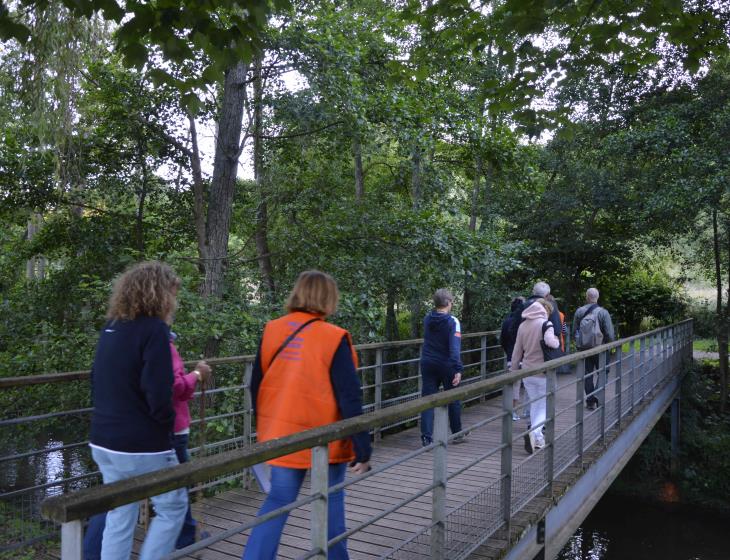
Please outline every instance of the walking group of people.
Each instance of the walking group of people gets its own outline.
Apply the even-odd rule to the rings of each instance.
[[[89,447],[106,484],[187,462],[187,446],[190,422],[189,402],[198,384],[206,382],[212,370],[204,360],[188,373],[174,345],[175,335],[171,332],[180,280],[167,264],[151,261],[132,266],[115,282],[104,327],[101,331],[92,368],[93,411]],[[362,414],[362,392],[357,369],[358,361],[349,332],[326,321],[336,311],[339,295],[334,278],[317,270],[300,273],[286,303],[287,314],[266,324],[253,365],[251,387],[259,443]],[[547,284],[539,281],[526,301],[516,300],[503,327],[502,340],[512,371],[542,363],[548,349],[560,348],[563,321]],[[423,396],[459,386],[463,371],[460,355],[461,329],[458,319],[451,314],[454,298],[448,290],[440,289],[434,295],[434,309],[424,318],[424,341],[420,361]],[[157,559],[195,542],[196,522],[192,517],[186,489],[182,488],[151,498],[155,513],[139,554],[140,560]],[[86,560],[126,560],[130,557],[139,506],[135,502],[90,519],[84,542]],[[295,501],[312,462],[309,449],[270,460],[270,489],[258,515],[270,512]],[[371,441],[367,431],[329,445],[329,486],[341,484],[348,469],[356,475],[370,471]],[[274,560],[288,514],[282,514],[254,527],[243,553],[243,560]],[[588,304],[576,312],[573,331],[588,343],[587,317],[597,326],[591,336],[602,333],[604,343],[614,338],[610,315],[597,305],[598,292],[593,288],[587,292]],[[545,444],[539,427],[545,422],[544,397],[545,375],[523,379],[531,401],[531,450]],[[344,490],[339,490],[328,495],[328,539],[345,532]],[[453,443],[462,443],[467,435],[461,424],[461,405],[457,400],[447,407]],[[421,444],[428,447],[433,439],[433,409],[421,414]],[[328,557],[338,560],[348,559],[346,538],[329,548]],[[585,377],[590,406],[595,402],[592,375]],[[593,371],[599,364],[591,362],[586,371]]]
[[[558,308],[557,302],[550,292],[550,286],[544,282],[537,282],[533,288],[532,295],[527,298],[517,298],[512,301],[510,313],[503,323],[499,340],[505,352],[507,368],[511,371],[536,367],[545,362],[563,355],[566,350],[566,337],[568,330],[564,315]],[[599,293],[596,288],[589,288],[586,293],[586,304],[576,310],[571,330],[578,350],[586,350],[614,340],[615,335],[610,314],[606,309],[598,305]],[[521,387],[524,386],[529,404],[530,429],[525,436],[525,447],[529,454],[545,446],[543,431],[546,419],[546,373],[539,373],[514,382],[513,388],[513,418],[516,422],[520,417],[518,411]],[[595,409],[599,403],[594,378],[599,365],[597,355],[586,359],[584,386],[587,398],[586,405],[589,410]]]

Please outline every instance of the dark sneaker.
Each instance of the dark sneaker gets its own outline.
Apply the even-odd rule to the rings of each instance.
[[[597,407],[597,403],[594,401],[588,401],[586,405],[587,410],[595,410]]]
[[[529,432],[524,435],[524,445],[525,449],[528,454],[532,454],[534,452],[533,441],[533,437],[532,432]]]
[[[466,432],[454,438],[451,443],[455,444],[459,444],[466,443],[466,439],[469,432]]]
[[[427,436],[423,435],[421,437],[422,446],[425,447],[431,444],[433,439]]]

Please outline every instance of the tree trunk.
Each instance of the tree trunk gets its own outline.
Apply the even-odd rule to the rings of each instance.
[[[239,157],[241,152],[239,144],[241,135],[245,96],[245,85],[247,66],[244,62],[238,62],[226,71],[222,94],[217,130],[213,174],[209,193],[206,224],[206,259],[204,263],[205,273],[201,293],[204,297],[220,299],[224,291],[224,276],[226,264],[234,192],[236,183]],[[212,337],[206,345],[205,356],[216,355],[221,341]]]
[[[478,153],[475,158],[475,175],[473,183],[473,187],[471,201],[471,212],[469,226],[470,231],[476,231],[478,209],[479,191],[481,186],[482,166],[481,158]]]
[[[399,340],[398,331],[397,318],[395,310],[396,297],[396,293],[393,288],[389,288],[387,294],[386,321],[385,323],[386,339],[390,341]]]
[[[721,408],[725,406],[722,398],[722,393],[726,387],[728,368],[728,334],[726,321],[722,303],[723,298],[720,247],[719,242],[718,221],[717,210],[713,210],[712,218],[713,224],[713,244],[715,264],[717,299],[716,308],[717,339],[719,354],[719,365],[721,386]]]
[[[137,145],[141,176],[142,176],[141,188],[139,192],[136,219],[135,235],[136,241],[136,249],[141,259],[144,259],[145,252],[144,229],[144,218],[145,204],[147,195],[148,179],[148,172],[147,163],[145,159],[145,151],[141,139]]]
[[[727,239],[727,256],[728,260],[727,265],[727,279],[728,296],[727,301],[728,303],[725,307],[725,323],[723,326],[723,331],[727,337],[730,324],[730,220],[727,220],[725,224]],[[724,369],[720,367],[720,409],[721,413],[724,413],[727,407],[728,393],[728,369],[727,365]]]
[[[359,132],[356,131],[352,137],[352,148],[354,163],[355,187],[355,197],[357,202],[362,201],[365,195],[364,178],[362,159],[362,147]]]
[[[414,142],[412,150],[412,165],[411,188],[413,209],[416,210],[420,207],[422,195],[422,175],[421,177],[422,156],[420,147],[417,142]]]
[[[188,116],[191,138],[191,166],[192,172],[194,201],[193,212],[199,258],[198,267],[200,273],[204,274],[208,255],[206,237],[205,192],[205,186],[202,175],[202,171],[195,120],[192,114],[188,112]]]
[[[254,141],[254,174],[259,200],[256,215],[255,243],[260,272],[269,294],[273,298],[276,288],[273,273],[273,268],[268,241],[268,193],[266,188],[263,152],[263,94],[263,80],[261,67],[263,55],[258,54],[254,61]]]

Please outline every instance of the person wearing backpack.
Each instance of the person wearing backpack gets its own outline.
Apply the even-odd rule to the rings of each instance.
[[[506,369],[509,370],[511,365],[512,355],[517,335],[518,329],[522,321],[522,312],[524,308],[525,297],[517,297],[511,301],[511,310],[509,314],[502,323],[500,335],[500,344],[505,352],[506,364]],[[517,422],[520,418],[518,411],[520,392],[522,380],[514,381],[513,390],[513,420]]]
[[[585,350],[611,342],[616,339],[611,317],[606,309],[598,305],[599,291],[595,288],[589,288],[586,292],[586,304],[578,309],[574,316],[573,331],[578,351]],[[599,368],[599,355],[595,355],[585,359],[585,376],[584,380],[585,392],[587,396],[586,405],[589,410],[595,410],[600,402],[594,393],[597,388],[594,383],[594,372]]]
[[[525,369],[538,366],[555,357],[551,353],[558,349],[560,343],[549,317],[553,309],[551,304],[541,297],[524,310],[522,314],[523,321],[519,327],[513,352],[510,370],[514,372],[518,371],[521,367]],[[525,448],[528,453],[532,453],[545,446],[545,442],[542,430],[546,420],[546,374],[542,372],[523,379],[530,403],[530,430],[525,436]]]

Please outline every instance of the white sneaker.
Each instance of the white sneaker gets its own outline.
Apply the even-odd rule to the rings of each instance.
[[[519,421],[520,419],[520,417],[518,413],[514,411],[513,410],[512,417],[513,421]]]
[[[540,437],[535,437],[535,442],[533,446],[534,450],[536,451],[545,447],[545,442],[544,438]]]

